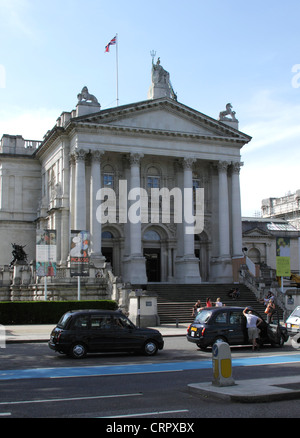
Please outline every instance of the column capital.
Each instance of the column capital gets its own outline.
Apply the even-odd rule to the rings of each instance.
[[[92,161],[100,162],[101,161],[101,157],[103,156],[105,152],[103,151],[95,150],[97,151],[91,151]]]
[[[245,164],[242,162],[232,162],[231,167],[232,174],[233,173],[239,174],[241,167]]]
[[[140,153],[130,153],[129,158],[130,165],[139,165],[140,161],[144,156],[144,154]]]
[[[219,172],[226,172],[228,167],[231,163],[227,161],[218,161],[218,163],[216,165],[218,169]]]
[[[87,154],[87,151],[86,151],[82,149],[78,149],[80,150],[75,150],[74,154],[73,155],[75,159],[76,162],[80,161],[84,161]]]
[[[182,160],[183,169],[184,168],[186,170],[192,170],[192,167],[195,162],[196,162],[196,158],[191,157],[187,157]]]

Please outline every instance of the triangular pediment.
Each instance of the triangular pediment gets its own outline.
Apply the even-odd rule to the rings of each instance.
[[[270,237],[271,235],[272,234],[268,232],[261,229],[261,228],[256,227],[242,233],[244,237]]]
[[[73,123],[79,123],[82,125],[100,125],[118,129],[127,129],[152,133],[151,132],[174,135],[179,135],[196,136],[209,138],[232,139],[230,140],[246,143],[250,141],[251,137],[214,119],[184,105],[170,99],[164,98],[162,99],[150,100],[122,106],[79,117],[73,119]]]

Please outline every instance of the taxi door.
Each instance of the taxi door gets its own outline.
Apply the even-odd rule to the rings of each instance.
[[[141,348],[143,342],[141,338],[138,333],[139,331],[130,320],[125,317],[124,315],[120,314],[114,316],[115,341],[115,348],[119,350],[124,350]]]
[[[110,315],[91,315],[90,320],[89,341],[89,345],[90,351],[98,352],[105,351],[114,350],[114,335],[115,337],[112,318]]]
[[[229,326],[228,337],[230,344],[239,345],[246,344],[248,339],[247,331],[246,326],[246,319],[243,314],[242,311],[238,310],[233,310],[229,312]]]

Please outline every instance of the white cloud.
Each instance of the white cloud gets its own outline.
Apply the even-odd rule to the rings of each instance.
[[[3,134],[18,135],[22,135],[24,139],[31,140],[42,140],[47,131],[53,128],[61,112],[60,110],[56,109],[49,110],[41,107],[40,109],[24,111],[17,111],[13,114],[7,114],[6,111],[0,111],[0,139]]]
[[[241,171],[241,184],[242,216],[253,216],[255,212],[260,211],[262,199],[283,196],[290,191],[293,192],[300,188],[299,174],[300,152],[299,146],[300,140],[300,105],[284,101],[278,97],[274,91],[265,90],[256,94],[244,110],[243,120],[249,120],[248,126],[243,126],[242,130],[252,136],[252,141],[241,150],[244,166]]]
[[[257,149],[264,148],[270,146],[272,147],[275,143],[294,140],[299,143],[300,137],[300,104],[296,105],[276,98],[275,92],[270,90],[263,90],[253,96],[253,99],[244,108],[243,115],[243,119],[249,121],[248,124],[244,125],[242,130],[253,137],[252,141],[247,145],[246,150],[251,152]]]

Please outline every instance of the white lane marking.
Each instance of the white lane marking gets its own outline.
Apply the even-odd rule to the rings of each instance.
[[[0,405],[15,405],[21,404],[42,403],[62,402],[69,401],[80,401],[85,400],[102,399],[115,398],[128,397],[141,396],[144,394],[140,393],[134,393],[130,394],[121,394],[101,396],[78,397],[66,398],[53,399],[33,400],[16,401],[6,402],[0,402]]]
[[[102,417],[98,417],[101,418],[121,418],[138,417],[142,416],[161,415],[174,413],[178,413],[189,412],[188,410],[174,410],[172,411],[160,411],[144,413],[137,413],[125,415],[110,416]]]

